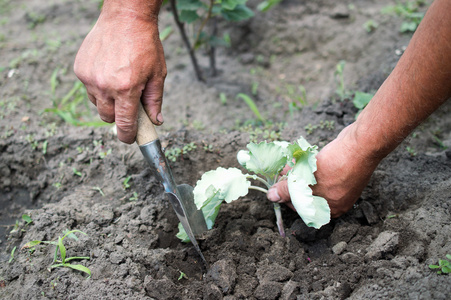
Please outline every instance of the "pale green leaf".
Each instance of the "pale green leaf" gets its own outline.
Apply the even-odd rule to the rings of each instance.
[[[254,16],[254,15],[253,11],[244,5],[238,4],[240,5],[236,5],[236,6],[233,10],[221,9],[221,14],[226,20],[231,21],[240,21],[248,19]]]
[[[177,3],[177,9],[179,10],[194,11],[200,8],[206,6],[201,1],[197,0],[178,0]]]
[[[238,168],[231,168],[227,169],[220,167],[215,170],[204,173],[200,180],[197,183],[193,191],[195,204],[199,210],[214,197],[216,197],[221,200],[224,200],[229,203],[247,194],[248,193],[248,189],[251,183],[246,179],[247,175],[243,174]]]
[[[242,166],[248,170],[257,174],[263,175],[267,178],[272,179],[279,174],[279,172],[283,169],[287,162],[286,152],[282,147],[272,142],[268,143],[265,141],[258,144],[254,143],[250,143],[247,145],[249,158],[248,160],[243,159],[244,155],[245,154],[241,154],[241,162],[243,162]]]
[[[309,185],[313,185],[317,183],[313,173],[317,170],[316,161],[316,156],[318,152],[316,146],[311,145],[302,137],[299,138],[295,144],[288,146],[292,154],[292,156],[295,160],[295,164],[290,172],[297,176],[297,178],[301,178],[306,181]]]
[[[292,203],[296,210],[307,226],[313,227],[317,229],[330,222],[330,209],[328,203],[324,198],[312,195],[312,191],[307,182],[303,179],[292,173],[288,174],[288,188]]]
[[[373,94],[356,91],[354,96],[353,103],[356,108],[361,109],[362,109],[369,103],[373,96]]]
[[[184,10],[182,10],[179,15],[179,17],[180,21],[185,23],[189,24],[194,22],[200,18],[196,11]]]

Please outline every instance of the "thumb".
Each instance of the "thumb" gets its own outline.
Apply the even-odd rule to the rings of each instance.
[[[141,99],[142,103],[152,122],[156,125],[161,125],[163,122],[163,117],[161,113],[164,83],[164,79],[157,78],[153,78],[148,81],[143,92]]]
[[[273,201],[271,202],[284,203],[291,202],[291,200],[288,189],[287,180],[283,180],[272,186],[268,191],[267,196],[268,200]]]

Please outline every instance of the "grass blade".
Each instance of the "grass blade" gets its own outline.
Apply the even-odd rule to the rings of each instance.
[[[259,121],[263,122],[261,123],[266,123],[266,121],[262,116],[259,111],[255,103],[248,95],[241,93],[240,92],[237,96],[237,99],[240,98],[246,103],[255,115]]]

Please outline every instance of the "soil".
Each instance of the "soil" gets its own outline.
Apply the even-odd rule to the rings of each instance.
[[[182,243],[175,237],[178,221],[159,184],[144,162],[137,146],[120,144],[110,127],[76,127],[43,110],[52,107],[52,101],[67,94],[76,80],[72,67],[76,51],[99,13],[98,1],[0,1],[0,124],[2,136],[0,143],[0,299],[450,299],[451,278],[428,268],[451,251],[451,137],[450,100],[446,103],[381,163],[361,197],[350,212],[318,230],[306,227],[295,213],[284,207],[283,214],[287,237],[279,236],[271,203],[255,190],[244,198],[222,207],[214,228],[197,240],[210,267],[206,270],[191,244]],[[267,13],[258,12],[252,20],[231,24],[220,23],[218,29],[229,34],[233,46],[217,50],[218,75],[203,82],[196,80],[178,32],[174,32],[164,43],[169,73],[166,83],[163,112],[166,122],[158,129],[163,145],[169,150],[195,144],[196,149],[186,150],[171,163],[176,182],[194,185],[203,173],[219,166],[238,166],[234,155],[250,141],[277,138],[292,141],[302,135],[321,148],[354,120],[357,110],[352,103],[354,91],[372,92],[378,88],[394,66],[412,35],[399,33],[402,18],[381,13],[381,9],[396,1],[308,1],[286,0]],[[21,248],[29,241],[57,241],[67,229],[86,232],[77,234],[78,240],[67,237],[64,241],[68,256],[82,256],[91,258],[71,262],[88,267],[92,273],[90,279],[85,273],[64,267],[51,269],[55,245],[44,243],[28,249]],[[250,94],[265,119],[273,122],[261,128],[255,116],[243,101],[235,97],[239,93]],[[344,100],[338,97],[335,67],[342,60],[346,62],[343,74],[347,95]],[[161,12],[161,27],[175,26],[168,9]],[[208,56],[200,49],[198,54],[204,74],[208,74]],[[369,34],[362,26],[370,19],[379,26]],[[57,83],[53,92],[50,79],[55,71]],[[28,214],[33,221],[29,224],[21,217]],[[259,1],[250,0],[250,6],[255,8]],[[123,181],[130,176],[127,187]]]

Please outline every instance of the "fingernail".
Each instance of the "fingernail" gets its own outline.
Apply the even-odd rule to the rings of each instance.
[[[161,112],[159,113],[158,113],[157,117],[156,117],[158,122],[161,124],[165,121],[164,120]]]
[[[268,190],[267,197],[270,201],[275,202],[276,202],[280,201],[280,197],[277,190],[277,187],[273,186]]]

